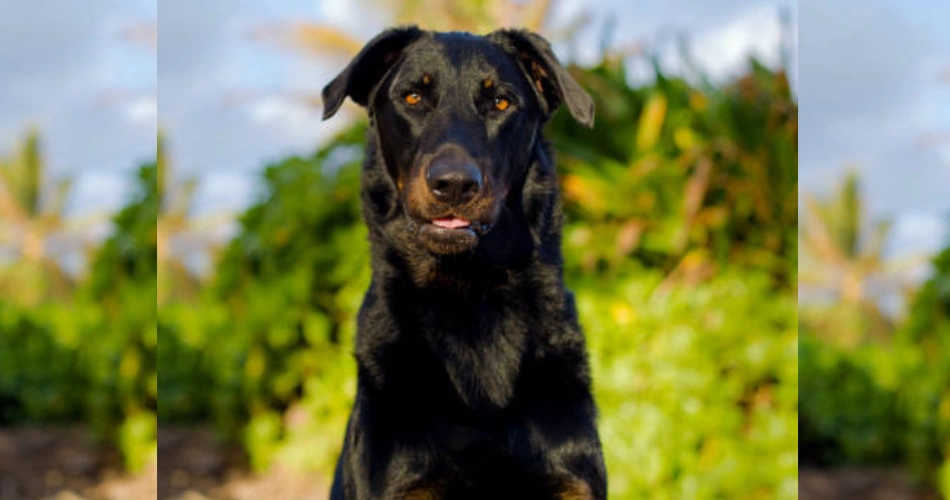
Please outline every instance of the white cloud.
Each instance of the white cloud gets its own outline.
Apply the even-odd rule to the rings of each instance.
[[[280,135],[283,139],[298,145],[312,147],[323,143],[341,130],[350,123],[346,118],[346,113],[342,113],[331,121],[323,121],[321,116],[322,110],[303,101],[291,97],[269,96],[247,106],[247,112],[252,122],[263,129],[269,130]],[[303,151],[304,155],[310,151]],[[344,109],[353,109],[349,107]]]
[[[266,125],[281,125],[291,127],[295,129],[304,128],[316,133],[320,122],[319,117],[312,107],[304,103],[280,96],[269,96],[249,106],[249,113],[255,122]]]
[[[111,172],[93,171],[84,173],[76,178],[70,196],[70,206],[75,215],[87,213],[113,212],[123,206],[127,201],[131,179],[127,176]]]
[[[147,96],[135,100],[126,105],[123,110],[125,118],[129,123],[137,125],[144,125],[154,127],[158,114],[158,104],[155,96]]]
[[[630,49],[638,46],[657,54],[664,72],[690,75],[679,50],[678,38],[685,37],[689,54],[707,75],[717,81],[745,70],[750,55],[773,67],[779,63],[782,32],[780,14],[783,8],[792,14],[793,26],[797,21],[797,2],[782,0],[719,0],[715,2],[696,0],[681,0],[673,6],[665,0],[641,0],[635,3],[624,0],[609,0],[595,4],[574,0],[559,4],[554,14],[555,26],[563,25],[572,16],[584,12],[590,13],[591,23],[582,30],[571,44],[555,44],[559,49],[567,49],[575,61],[585,65],[596,64],[601,58],[601,44],[605,41],[613,48]],[[631,83],[638,85],[653,81],[653,68],[649,61],[640,56],[629,59],[627,68]],[[796,63],[797,29],[791,29],[791,65]]]
[[[352,25],[361,18],[363,9],[361,9],[359,3],[351,0],[326,0],[318,2],[318,8],[325,21],[338,25]]]
[[[363,39],[368,40],[391,24],[394,17],[393,10],[384,2],[361,0],[320,0],[318,4],[318,10],[321,20]]]
[[[891,245],[895,252],[901,254],[928,254],[935,253],[947,243],[948,236],[947,231],[948,220],[932,214],[912,212],[903,214],[895,218],[892,233]]]
[[[767,66],[774,67],[780,63],[780,56],[782,29],[775,6],[754,6],[740,13],[737,17],[723,25],[714,27],[701,33],[692,40],[691,50],[698,63],[706,70],[712,79],[719,80],[729,77],[746,69],[749,57],[754,56]]]
[[[950,146],[946,146],[939,149],[940,154],[949,167],[950,167]]]
[[[221,171],[210,171],[201,176],[194,196],[195,203],[191,210],[195,216],[211,215],[221,211],[228,212],[235,212],[245,209],[248,205],[256,200],[257,186],[259,182],[253,174],[248,173]]]

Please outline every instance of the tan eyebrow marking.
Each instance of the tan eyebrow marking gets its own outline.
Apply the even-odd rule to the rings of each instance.
[[[493,80],[490,78],[486,78],[483,82],[483,87],[487,89],[492,87],[494,84]]]
[[[431,83],[431,76],[428,74],[424,74],[422,78],[422,83],[425,85],[427,85]]]

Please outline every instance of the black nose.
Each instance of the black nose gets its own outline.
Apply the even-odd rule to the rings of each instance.
[[[434,197],[441,202],[455,205],[467,202],[474,198],[482,188],[482,175],[477,166],[472,163],[462,163],[455,161],[436,160],[430,165],[426,175],[427,184]]]

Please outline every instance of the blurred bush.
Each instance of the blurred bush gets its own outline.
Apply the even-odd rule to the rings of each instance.
[[[600,430],[605,448],[612,498],[797,498],[797,411],[798,399],[797,384],[795,298],[790,294],[774,294],[767,272],[728,269],[702,285],[675,289],[668,294],[656,292],[664,277],[657,271],[640,272],[614,279],[607,288],[577,287],[578,306],[589,341],[597,400],[601,411]]]
[[[546,129],[558,153],[567,215],[564,245],[568,284],[574,289],[590,345],[613,498],[794,498],[797,494],[796,259],[797,109],[784,74],[753,63],[747,75],[722,87],[700,86],[660,74],[654,86],[631,88],[621,62],[609,60],[592,69],[571,69],[598,102],[598,128],[586,132],[559,114]],[[289,158],[269,166],[263,175],[264,196],[240,217],[238,235],[226,246],[199,297],[187,300],[172,292],[159,310],[160,419],[161,423],[212,421],[225,437],[241,440],[257,470],[278,463],[331,475],[355,389],[355,365],[351,356],[356,313],[370,278],[366,232],[359,214],[359,172],[363,153],[365,123],[359,123],[311,156]]]
[[[797,224],[797,104],[793,101],[785,74],[769,70],[752,60],[750,72],[725,87],[695,86],[680,78],[666,77],[657,66],[657,83],[641,88],[629,87],[622,63],[608,59],[595,68],[572,71],[583,87],[594,96],[597,104],[597,126],[590,130],[572,122],[566,114],[557,114],[547,130],[549,140],[557,149],[568,221],[565,238],[570,276],[581,278],[598,271],[610,272],[639,264],[655,268],[689,282],[709,277],[716,265],[735,264],[772,273],[776,286],[787,288],[795,285]]]
[[[155,457],[157,384],[156,357],[156,242],[155,223],[157,212],[156,180],[157,168],[154,163],[140,166],[136,193],[132,200],[112,219],[113,233],[92,256],[89,274],[77,281],[68,295],[47,297],[34,303],[21,301],[14,293],[6,293],[0,300],[0,424],[33,423],[88,423],[100,440],[118,445],[130,470],[138,470]]]

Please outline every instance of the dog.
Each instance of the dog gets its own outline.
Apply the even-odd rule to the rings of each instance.
[[[330,494],[331,500],[378,499],[606,499],[606,474],[598,432],[584,336],[579,326],[573,296],[564,286],[560,245],[562,216],[557,178],[550,151],[541,136],[542,127],[561,105],[581,124],[593,127],[594,102],[558,61],[547,41],[525,30],[499,30],[483,36],[457,32],[428,32],[412,26],[389,29],[371,40],[323,91],[324,119],[332,118],[347,97],[368,110],[369,126],[361,190],[362,213],[370,234],[372,280],[359,312],[354,354],[358,368],[357,392]]]

